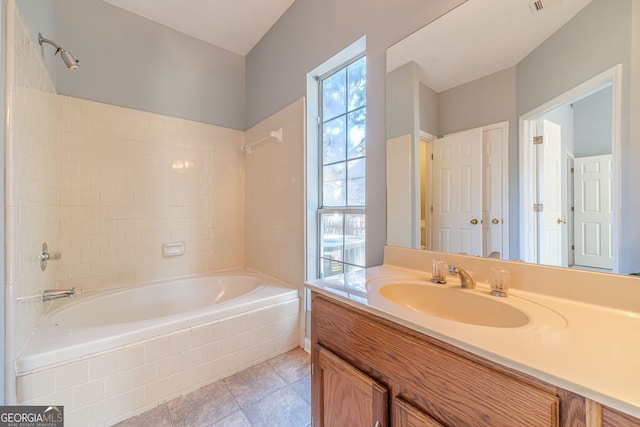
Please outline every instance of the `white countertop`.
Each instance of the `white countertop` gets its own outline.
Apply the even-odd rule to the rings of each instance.
[[[500,328],[471,325],[443,319],[418,312],[381,299],[378,293],[366,286],[374,279],[387,278],[402,278],[429,281],[431,275],[422,271],[385,265],[309,282],[306,286],[312,290],[395,322],[500,364],[517,370],[636,417],[640,417],[640,313],[632,312],[515,289],[511,290],[504,303],[509,304],[535,304],[553,312],[556,319],[552,326],[538,324],[535,320],[524,326],[512,328]],[[487,285],[478,282],[475,290],[460,290],[460,292],[472,292],[489,293]],[[447,286],[455,285],[456,277],[451,277]]]

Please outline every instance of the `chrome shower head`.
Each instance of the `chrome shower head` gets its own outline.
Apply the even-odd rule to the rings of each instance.
[[[41,46],[44,42],[50,44],[56,48],[56,52],[54,54],[60,53],[61,58],[69,70],[76,70],[80,67],[78,65],[79,61],[74,58],[72,54],[51,40],[44,38],[39,32],[38,37],[38,41]]]

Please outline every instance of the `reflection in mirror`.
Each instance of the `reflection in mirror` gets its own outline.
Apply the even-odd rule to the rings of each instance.
[[[609,272],[630,273],[640,271],[640,243],[622,237],[640,231],[632,219],[640,217],[640,204],[633,200],[633,182],[639,183],[640,174],[631,169],[632,139],[640,127],[629,118],[638,107],[640,78],[630,71],[640,52],[632,47],[633,23],[638,24],[638,6],[630,0],[562,0],[545,2],[541,11],[525,0],[468,1],[387,50],[387,244],[482,256],[499,253],[501,258]]]

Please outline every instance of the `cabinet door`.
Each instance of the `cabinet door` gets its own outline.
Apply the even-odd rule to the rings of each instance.
[[[313,380],[316,384],[315,392],[319,393],[318,402],[321,409],[317,426],[323,427],[367,426],[384,427],[388,425],[388,389],[324,348],[317,346],[317,365],[314,370]]]
[[[640,419],[631,416],[620,412],[608,407],[604,406],[602,409],[602,427],[640,427]]]
[[[393,423],[393,427],[444,427],[443,425],[425,413],[407,402],[403,398],[395,397],[393,404],[393,414],[394,412]]]

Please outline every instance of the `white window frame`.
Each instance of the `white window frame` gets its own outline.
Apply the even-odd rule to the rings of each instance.
[[[320,180],[321,156],[321,143],[319,139],[320,133],[318,128],[320,89],[319,85],[320,77],[351,63],[364,55],[366,51],[366,36],[364,36],[307,74],[307,108],[306,121],[307,125],[306,164],[306,195],[306,225],[305,229],[306,239],[306,280],[312,280],[318,278],[320,273],[319,235],[320,231],[319,214],[322,186]],[[342,209],[347,213],[364,213],[365,207],[357,207]],[[325,210],[336,211],[333,207]]]

